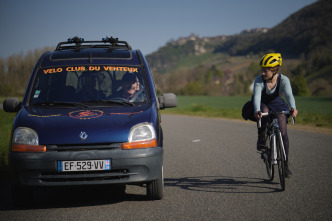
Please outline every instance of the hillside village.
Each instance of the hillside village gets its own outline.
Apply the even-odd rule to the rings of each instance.
[[[181,37],[176,40],[173,40],[169,41],[169,44],[175,47],[184,45],[186,44],[190,41],[194,42],[194,47],[195,55],[198,55],[206,53],[209,50],[203,46],[211,42],[225,41],[234,36],[230,35],[221,35],[209,37],[200,37],[200,35],[192,34],[187,37]],[[254,28],[252,29],[248,29],[244,30],[239,34],[252,33],[267,33],[269,30],[269,28]]]

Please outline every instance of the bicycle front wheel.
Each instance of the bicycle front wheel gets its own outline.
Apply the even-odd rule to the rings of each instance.
[[[266,147],[266,151],[263,153],[264,157],[264,162],[266,166],[267,176],[268,174],[268,180],[271,181],[274,179],[274,166],[272,162],[273,158],[273,146],[275,149],[273,139],[275,139],[275,136],[270,136],[267,138]]]
[[[279,174],[281,189],[283,192],[285,189],[285,159],[284,152],[282,146],[283,145],[282,142],[281,133],[279,132],[277,139],[277,162]]]

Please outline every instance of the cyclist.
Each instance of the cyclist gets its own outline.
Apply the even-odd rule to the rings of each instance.
[[[280,68],[282,64],[282,58],[280,53],[270,53],[265,55],[261,58],[260,65],[262,69],[262,74],[255,79],[254,88],[253,100],[254,112],[254,116],[257,120],[262,117],[261,112],[275,111],[276,112],[289,110],[289,106],[294,110],[292,114],[295,118],[298,112],[296,109],[295,100],[292,91],[291,85],[288,77],[279,73]],[[278,116],[278,121],[285,149],[287,162],[286,160],[285,164],[286,178],[293,174],[289,168],[288,158],[289,148],[289,141],[287,131],[287,119],[284,113]],[[258,133],[257,150],[261,151],[265,149],[266,131],[268,120],[267,118],[262,118],[261,123],[261,128],[258,129]],[[281,97],[282,94],[284,94],[287,101],[287,104]]]

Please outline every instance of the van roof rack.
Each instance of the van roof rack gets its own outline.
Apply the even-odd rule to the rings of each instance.
[[[58,43],[58,44],[55,50],[57,51],[61,50],[72,49],[78,50],[84,48],[100,48],[119,49],[126,49],[130,50],[132,49],[130,45],[125,41],[119,41],[118,38],[108,37],[104,38],[103,37],[101,41],[85,41],[84,38],[80,38],[76,36],[72,38],[69,38],[67,41]]]

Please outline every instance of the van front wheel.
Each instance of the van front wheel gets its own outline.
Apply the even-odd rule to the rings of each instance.
[[[148,183],[147,184],[147,197],[151,200],[161,200],[163,198],[164,184],[163,167],[162,169],[162,173],[161,177]]]

